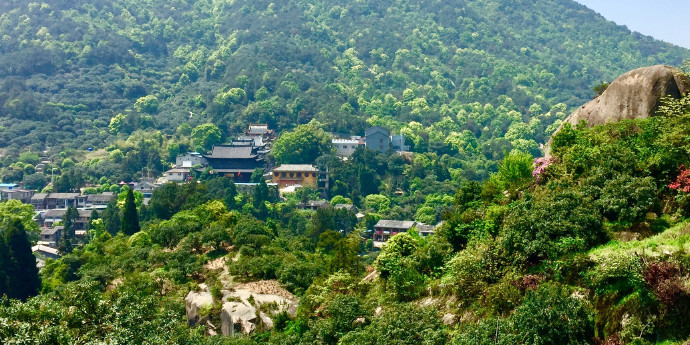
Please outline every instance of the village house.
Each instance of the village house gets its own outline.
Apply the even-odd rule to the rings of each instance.
[[[51,228],[58,222],[63,222],[64,217],[67,211],[68,210],[62,209],[53,209],[45,212],[42,217],[44,226]],[[78,212],[79,217],[75,220],[73,230],[85,230],[88,228],[88,224],[90,220],[92,211],[80,209]]]
[[[132,189],[135,191],[141,192],[142,193],[144,198],[147,199],[151,198],[153,192],[157,187],[158,189],[158,185],[151,181],[144,179],[143,179],[139,182],[137,182],[133,184]]]
[[[280,189],[292,186],[296,186],[307,187],[315,189],[327,189],[328,187],[327,173],[321,171],[312,165],[302,164],[284,164],[273,169],[272,174],[272,179],[273,183],[277,183]]]
[[[0,191],[0,201],[14,200],[18,200],[24,203],[30,203],[33,195],[33,191],[21,189],[4,189]]]
[[[332,143],[336,150],[335,155],[339,157],[351,157],[359,146],[363,145],[364,141],[360,139],[347,139],[333,138]]]
[[[373,240],[380,242],[386,242],[391,237],[399,233],[407,232],[414,227],[417,223],[413,221],[382,220],[380,220],[374,227],[374,231]]]
[[[201,153],[193,152],[183,154],[176,156],[176,168],[190,168],[199,165],[204,166],[208,165],[208,162]]]
[[[165,175],[168,182],[183,182],[187,181],[191,177],[191,173],[189,168],[174,168],[165,172]]]
[[[376,125],[375,127],[368,128],[365,132],[365,144],[367,148],[380,152],[386,152],[390,147],[390,139],[389,132],[385,129]]]
[[[82,208],[86,206],[88,197],[86,195],[82,195],[78,193],[36,193],[31,197],[30,202],[34,207],[37,210],[66,209],[72,207]]]
[[[332,207],[331,206],[329,202],[325,200],[311,200],[297,204],[296,208],[303,210],[311,210],[315,211],[319,209],[328,208]]]
[[[32,251],[33,253],[43,257],[53,259],[57,259],[61,256],[58,250],[44,245],[37,245],[32,247]],[[44,266],[45,262],[39,259],[37,265],[40,270]]]
[[[58,244],[63,234],[64,228],[63,226],[56,226],[51,228],[46,228],[42,231],[40,235],[40,239],[36,244],[45,245],[51,247],[57,247]]]
[[[107,207],[108,204],[118,197],[112,192],[104,192],[101,194],[93,194],[87,195],[86,208],[96,208],[98,209]]]

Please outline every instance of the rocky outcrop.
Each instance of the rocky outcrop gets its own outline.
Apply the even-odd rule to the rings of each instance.
[[[191,327],[195,326],[206,321],[207,320],[203,320],[199,313],[202,308],[209,307],[213,305],[213,298],[208,288],[205,284],[199,284],[200,291],[196,292],[192,291],[186,296],[185,301],[186,317],[187,315],[188,325]]]
[[[273,322],[272,317],[281,312],[287,312],[292,318],[296,315],[298,304],[297,299],[288,292],[278,286],[277,282],[267,281],[246,284],[243,286],[238,286],[234,291],[223,291],[225,303],[223,305],[221,315],[221,331],[223,335],[232,336],[238,333],[248,334],[257,331],[263,331],[273,329]],[[257,293],[256,290],[263,291],[270,291],[270,294],[261,293]]]
[[[657,65],[636,69],[624,74],[610,84],[603,94],[574,111],[564,122],[573,125],[577,125],[583,120],[591,127],[611,122],[616,122],[627,119],[638,119],[651,117],[655,114],[663,97],[668,96],[679,98],[690,91],[690,79],[679,69],[663,65]],[[551,145],[551,139],[545,150],[547,154]],[[564,126],[562,125],[556,133]]]
[[[611,83],[602,95],[584,105],[571,114],[564,122],[577,125],[581,120],[585,120],[590,127],[610,122],[616,122],[626,119],[646,118],[654,115],[660,103],[661,98],[667,96],[678,98],[690,91],[690,82],[680,69],[662,65],[658,65],[636,69],[626,73]]]

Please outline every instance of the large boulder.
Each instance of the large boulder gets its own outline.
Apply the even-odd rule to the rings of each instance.
[[[209,307],[213,305],[213,298],[208,288],[205,284],[199,284],[200,291],[196,292],[192,291],[185,297],[185,304],[186,314],[189,326],[192,327],[205,321],[200,317],[199,312],[202,308]]]
[[[603,94],[574,111],[564,122],[575,126],[583,120],[591,127],[611,122],[616,122],[627,119],[638,119],[651,117],[655,114],[663,97],[668,96],[679,98],[690,91],[690,80],[680,69],[663,65],[639,68],[624,74],[610,84]],[[548,155],[551,140],[545,150]],[[562,125],[556,133],[564,126]]]
[[[296,315],[298,300],[285,292],[275,291],[275,294],[256,293],[257,289],[255,285],[272,285],[265,282],[259,282],[251,284],[246,284],[253,289],[245,288],[238,288],[232,291],[223,291],[225,295],[221,315],[221,331],[223,335],[232,336],[238,333],[249,334],[255,331],[263,331],[272,329],[274,325],[272,317],[281,312],[287,312],[292,318]]]

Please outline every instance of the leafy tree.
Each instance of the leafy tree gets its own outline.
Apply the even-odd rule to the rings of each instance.
[[[591,344],[594,336],[594,325],[591,311],[587,307],[584,301],[571,295],[567,290],[556,285],[544,284],[535,292],[528,293],[524,303],[516,309],[515,313],[512,317],[516,335],[515,343],[535,345],[558,344],[578,345],[583,344]]]
[[[24,300],[29,297],[36,295],[39,291],[41,285],[36,264],[36,259],[31,250],[31,245],[23,226],[21,220],[15,218],[9,221],[4,230],[4,238],[9,254],[9,262],[7,262],[6,271],[8,284],[7,297]]]
[[[401,345],[412,345],[419,344],[440,345],[446,343],[446,332],[434,310],[430,308],[419,308],[412,305],[394,305],[386,309],[383,315],[372,320],[371,324],[361,329],[348,333],[338,342],[342,344]]]
[[[134,193],[132,189],[128,189],[127,195],[122,213],[122,217],[120,225],[120,230],[123,234],[128,235],[132,235],[140,231],[139,221],[135,202]]]
[[[312,163],[320,156],[331,153],[333,149],[330,137],[324,131],[320,122],[313,120],[306,124],[298,126],[293,131],[284,131],[276,141],[272,151],[276,161],[281,164],[301,164]]]
[[[35,214],[34,207],[28,204],[25,204],[18,200],[9,200],[0,202],[0,227],[7,227],[13,219],[20,219],[24,231],[27,231],[30,237],[36,237],[40,232],[38,225],[33,219]]]
[[[222,134],[219,128],[215,125],[211,123],[207,123],[198,126],[193,129],[191,135],[193,144],[197,149],[207,151],[211,149],[215,145],[220,143],[222,139]]]
[[[158,112],[159,102],[156,96],[152,95],[148,95],[137,99],[133,107],[138,111],[143,113],[154,114]]]

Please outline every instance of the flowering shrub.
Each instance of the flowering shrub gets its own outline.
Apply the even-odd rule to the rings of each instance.
[[[676,181],[669,184],[669,188],[687,193],[690,193],[690,169],[686,169],[682,164],[680,168],[681,173],[677,176]]]
[[[540,178],[543,174],[547,168],[555,162],[555,160],[551,158],[541,157],[539,158],[535,158],[533,163],[534,167],[532,174],[538,184],[540,182]]]

